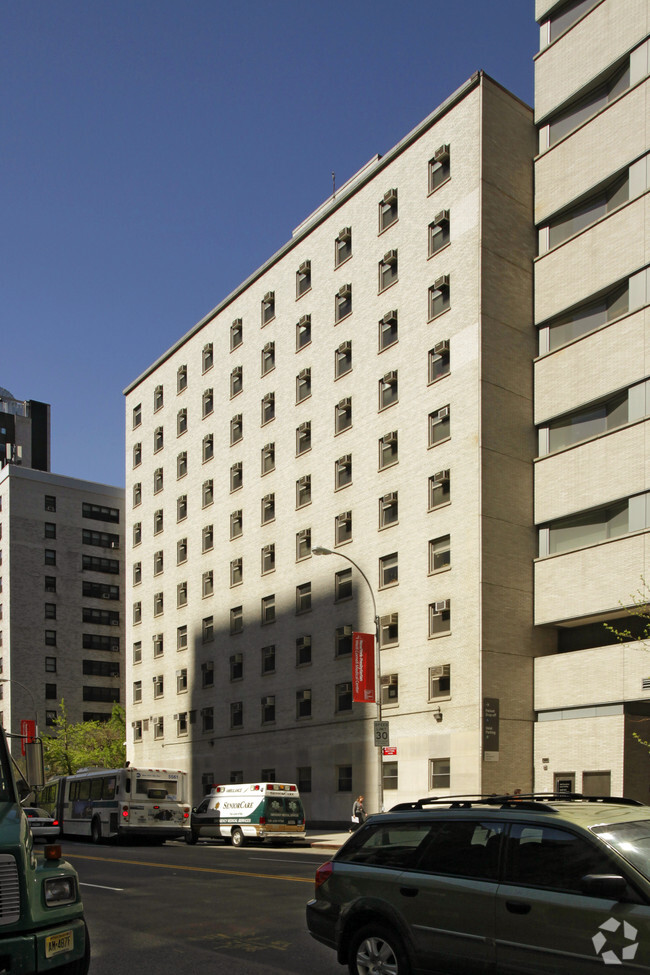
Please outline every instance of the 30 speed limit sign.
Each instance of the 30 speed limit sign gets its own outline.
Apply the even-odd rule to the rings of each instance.
[[[374,723],[374,742],[376,746],[381,747],[389,744],[389,722],[382,720],[383,721],[376,720]]]

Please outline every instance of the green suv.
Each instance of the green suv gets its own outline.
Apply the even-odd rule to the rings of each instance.
[[[315,875],[315,896],[307,905],[307,923],[312,937],[337,951],[338,962],[348,965],[350,975],[409,975],[417,973],[527,975],[592,975],[613,964],[619,973],[650,973],[650,806],[619,798],[545,794],[527,796],[426,798],[371,817]]]

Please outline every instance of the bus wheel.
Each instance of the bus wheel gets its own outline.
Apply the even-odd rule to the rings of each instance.
[[[101,829],[101,821],[96,817],[92,819],[91,828],[91,838],[93,843],[98,844],[100,843],[102,838]]]
[[[232,845],[235,847],[240,847],[244,846],[245,842],[245,838],[242,831],[238,826],[232,830],[231,839]]]
[[[187,844],[192,845],[196,844],[198,840],[198,834],[190,829],[185,831],[185,840]]]

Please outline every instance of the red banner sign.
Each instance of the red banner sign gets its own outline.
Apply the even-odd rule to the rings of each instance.
[[[373,634],[353,632],[353,641],[352,665],[353,673],[353,701],[361,703],[376,703],[375,682],[375,649],[374,645],[375,639]]]
[[[34,720],[21,720],[21,734],[22,738],[21,743],[21,750],[23,757],[25,754],[25,743],[30,744],[34,742],[36,730],[36,724]]]

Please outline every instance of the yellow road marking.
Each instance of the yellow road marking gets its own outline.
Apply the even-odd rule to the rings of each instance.
[[[202,867],[198,867],[142,861],[135,860],[84,855],[66,851],[65,859],[81,859],[93,861],[112,863],[120,863],[130,865],[139,865],[170,870],[183,870],[193,872],[202,872],[225,875],[232,875],[260,879],[281,880],[302,883],[314,884],[313,878],[301,878],[283,875],[276,875],[244,871]]]

